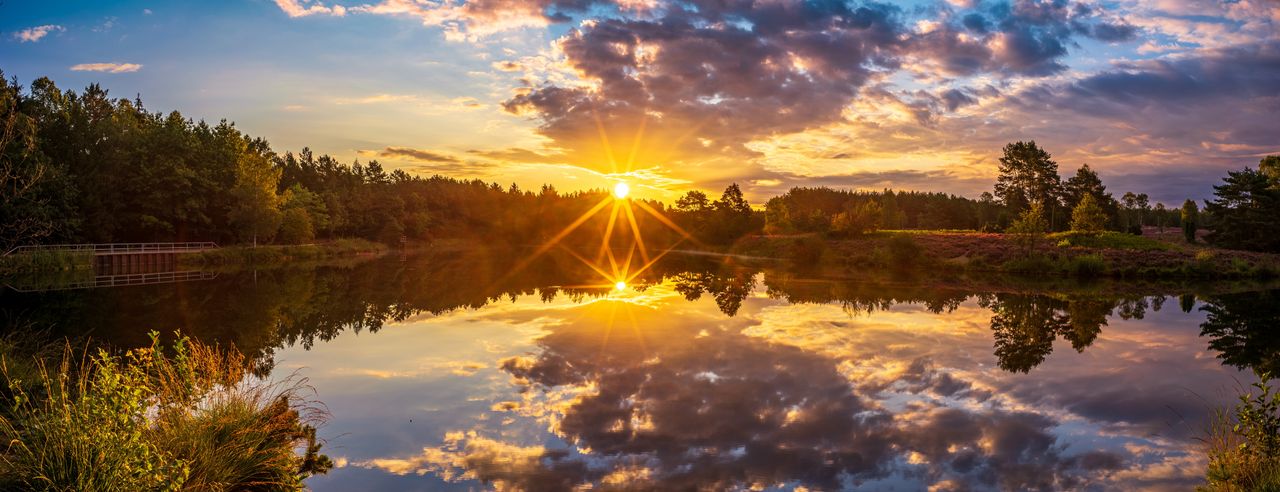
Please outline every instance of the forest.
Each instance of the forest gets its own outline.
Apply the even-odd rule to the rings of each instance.
[[[245,134],[225,119],[214,125],[179,114],[149,111],[139,99],[113,98],[97,84],[79,92],[61,89],[49,78],[36,79],[29,88],[0,76],[0,249],[29,244],[170,241],[214,241],[224,244],[304,244],[320,239],[356,237],[393,244],[459,237],[526,245],[544,241],[609,197],[605,189],[561,193],[549,184],[532,191],[496,183],[439,176],[424,177],[384,168],[377,160],[345,164],[328,155],[315,156],[309,149],[278,154],[265,139]],[[839,239],[881,229],[949,229],[1024,233],[1027,225],[1040,231],[1109,230],[1141,234],[1144,227],[1183,228],[1191,242],[1198,228],[1210,229],[1205,239],[1222,247],[1260,251],[1280,250],[1280,156],[1266,156],[1257,168],[1230,173],[1203,207],[1190,199],[1177,206],[1151,202],[1146,194],[1127,192],[1117,199],[1086,163],[1064,181],[1050,154],[1031,140],[1004,147],[994,188],[975,199],[937,192],[883,190],[878,192],[798,187],[767,201],[761,212],[751,207],[735,183],[714,200],[701,191],[690,191],[670,205],[644,200],[644,206],[670,218],[699,244],[727,245],[747,234],[822,234]],[[636,214],[637,224],[646,240],[654,244],[677,244],[680,235],[644,214]],[[607,217],[593,217],[585,231],[606,227]]]

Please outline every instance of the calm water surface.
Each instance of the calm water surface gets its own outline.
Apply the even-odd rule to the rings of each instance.
[[[711,259],[674,258],[622,289],[564,263],[539,264],[513,277],[496,257],[436,256],[376,260],[350,265],[219,273],[213,280],[136,287],[0,294],[0,306],[11,329],[44,328],[55,334],[89,335],[122,346],[145,344],[147,330],[180,331],[240,347],[267,378],[305,377],[332,416],[321,432],[338,467],[308,482],[315,490],[562,490],[574,488],[947,490],[1114,489],[1187,490],[1203,477],[1204,459],[1196,442],[1213,407],[1232,403],[1236,386],[1253,381],[1247,368],[1275,366],[1277,294],[1192,286],[1138,287],[1108,284],[1010,288],[1007,283],[954,279],[804,280],[808,275]]]

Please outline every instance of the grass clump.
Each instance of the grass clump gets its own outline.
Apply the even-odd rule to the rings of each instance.
[[[302,385],[296,382],[272,384],[245,378],[243,356],[180,337],[168,352],[162,349],[154,332],[150,348],[131,350],[118,357],[103,350],[78,358],[67,348],[60,364],[51,367],[42,359],[29,364],[14,364],[14,354],[5,354],[2,363],[9,394],[0,415],[0,436],[6,444],[0,451],[0,488],[30,490],[301,490],[304,478],[327,471],[332,463],[320,452],[313,424],[324,414],[299,397]]]
[[[1065,264],[1063,270],[1070,276],[1085,278],[1091,278],[1103,276],[1108,272],[1108,265],[1105,259],[1101,255],[1093,254],[1086,254],[1073,257],[1065,260]]]
[[[1216,413],[1208,429],[1208,436],[1204,440],[1209,460],[1206,476],[1207,484],[1199,489],[1206,491],[1280,491],[1280,393],[1274,391],[1270,386],[1271,376],[1267,373],[1260,373],[1258,382],[1252,384],[1259,394],[1254,395],[1252,391],[1242,392],[1233,414],[1222,409]]]
[[[1069,231],[1049,235],[1050,240],[1054,241],[1060,247],[1073,247],[1146,251],[1169,250],[1174,247],[1167,243],[1145,237],[1113,231],[1095,232]]]

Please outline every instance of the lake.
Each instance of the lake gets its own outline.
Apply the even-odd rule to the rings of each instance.
[[[1255,381],[1250,368],[1275,368],[1280,293],[1257,285],[1217,284],[1083,283],[882,273],[854,279],[829,279],[774,263],[673,254],[622,286],[568,258],[551,257],[524,266],[509,253],[472,251],[355,260],[334,264],[217,271],[152,285],[0,293],[0,308],[10,330],[88,338],[119,347],[147,345],[147,331],[180,332],[240,349],[253,361],[256,375],[273,379],[304,378],[330,416],[320,432],[337,467],[307,483],[318,491],[624,488],[691,489],[1044,490],[1185,490],[1203,481],[1205,460],[1199,441],[1212,411],[1234,404],[1238,389]],[[25,291],[58,285],[14,280]]]

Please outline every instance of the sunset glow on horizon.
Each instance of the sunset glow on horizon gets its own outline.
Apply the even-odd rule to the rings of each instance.
[[[632,196],[670,201],[689,189],[718,190],[735,181],[753,203],[796,186],[943,191],[973,198],[990,187],[1003,143],[1034,138],[1068,171],[1088,162],[1114,190],[1142,189],[1166,204],[1208,197],[1214,179],[1280,150],[1272,121],[1280,106],[1280,4],[1271,1],[1067,0],[914,0],[902,2],[703,2],[563,1],[247,0],[214,4],[156,4],[145,2],[10,3],[0,7],[4,74],[26,84],[44,75],[73,90],[97,82],[117,97],[141,97],[148,107],[213,122],[226,118],[283,152],[310,148],[345,162],[378,160],[388,170],[517,184],[528,190],[548,183],[564,191],[609,188],[615,173],[627,172]]]

